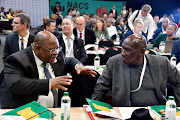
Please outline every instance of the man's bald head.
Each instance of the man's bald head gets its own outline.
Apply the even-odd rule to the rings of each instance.
[[[56,37],[51,33],[47,31],[40,31],[42,32],[38,32],[35,37],[33,45],[33,50],[35,54],[42,62],[49,63],[53,63],[55,60],[59,52],[59,43]]]
[[[64,35],[68,37],[70,37],[73,33],[73,25],[70,19],[65,18],[64,20],[63,18],[62,25],[62,30]]]
[[[133,34],[129,36],[123,41],[125,41],[132,42],[134,45],[135,46],[138,48],[146,48],[146,39],[143,35],[139,35]]]
[[[142,63],[143,61],[144,53],[146,49],[146,39],[145,37],[141,35],[137,35],[133,34],[133,35],[128,36],[124,41],[122,45],[122,49],[123,47],[121,54],[123,58],[124,63],[126,64],[137,65]]]
[[[45,46],[43,45],[48,43],[46,42],[49,42],[57,40],[57,38],[51,33],[47,31],[41,31],[37,33],[34,40],[34,44],[36,45]]]
[[[76,21],[77,28],[79,32],[82,32],[84,30],[86,23],[84,17],[81,16],[77,18]]]

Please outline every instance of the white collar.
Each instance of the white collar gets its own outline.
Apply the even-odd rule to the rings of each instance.
[[[28,40],[29,36],[29,31],[27,31],[28,34],[24,37],[21,37],[18,33],[19,39],[20,40],[22,38],[25,40]]]
[[[39,66],[41,66],[43,62],[43,61],[40,60],[36,55],[34,51],[35,50],[32,50],[35,60],[36,64]]]
[[[75,37],[73,33],[70,37],[74,42]],[[63,34],[62,36],[64,41],[65,40],[68,39],[66,38],[68,37]]]
[[[76,27],[78,34],[80,33],[84,34],[84,33],[85,27],[82,32],[78,31],[78,29]]]

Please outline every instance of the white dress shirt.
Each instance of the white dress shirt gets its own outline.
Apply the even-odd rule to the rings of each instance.
[[[68,49],[67,42],[67,35],[66,37],[63,33],[63,37],[62,35],[65,45],[65,56],[68,57],[74,57],[74,53],[73,49],[74,41],[75,37],[74,34],[71,35],[69,40],[70,40],[71,45],[70,49]]]
[[[54,99],[53,94],[51,90],[51,84],[49,79],[49,92],[48,96],[43,95],[39,95],[37,101],[37,102],[46,107],[51,107],[51,109],[54,105]],[[35,54],[33,50],[33,53],[37,67],[39,76],[39,79],[46,79],[45,72],[44,74],[44,69],[42,63],[43,63]],[[52,78],[53,78],[55,77],[53,69],[51,65],[49,64],[51,63],[47,63],[46,66],[50,73]]]
[[[85,30],[84,28],[82,32],[79,32],[77,28],[77,36],[79,39],[80,37],[80,33],[82,33],[82,38],[81,38],[84,42],[85,45]]]
[[[143,25],[142,31],[145,33],[147,33],[148,30],[148,35],[147,36],[148,40],[151,39],[154,33],[154,24],[153,26],[154,22],[152,15],[148,13],[146,17],[143,17],[141,14],[142,10],[141,9],[137,17],[135,18],[138,19],[142,19],[143,23],[144,21],[144,27]],[[128,20],[128,24],[131,30],[135,29],[134,28],[133,23],[133,21],[135,17],[138,12],[138,10],[135,10],[131,16],[130,16]]]
[[[23,40],[23,44],[24,46],[23,47],[24,49],[27,48],[28,41],[29,35],[29,30],[28,33],[25,37],[20,37],[22,36],[18,35],[19,37],[19,43],[18,41],[19,45],[19,50],[21,50],[21,38],[25,39]]]
[[[117,30],[115,26],[109,26],[111,27],[107,27],[107,28],[109,35],[109,39],[111,39],[111,37],[115,34],[117,34]]]

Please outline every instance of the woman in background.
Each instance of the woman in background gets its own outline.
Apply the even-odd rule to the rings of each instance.
[[[140,19],[136,19],[133,25],[134,26],[134,30],[130,30],[127,32],[126,33],[124,38],[121,42],[120,45],[122,45],[122,44],[124,40],[124,39],[133,34],[142,35],[145,37],[147,42],[148,42],[147,37],[147,36],[142,30],[142,28],[144,24],[142,20]]]
[[[96,27],[94,28],[93,29],[95,33],[96,39],[98,41],[106,39],[110,38],[109,37],[109,36],[106,25],[105,20],[102,18],[98,18],[100,19],[97,19]]]

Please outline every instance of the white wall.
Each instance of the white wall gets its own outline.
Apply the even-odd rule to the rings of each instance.
[[[49,16],[49,0],[0,0],[0,7],[4,7],[5,8],[5,12],[7,12],[9,9],[10,8],[13,10],[23,10],[23,12],[27,13],[31,18],[31,26],[32,28],[36,28],[38,26],[42,25],[43,16]]]

